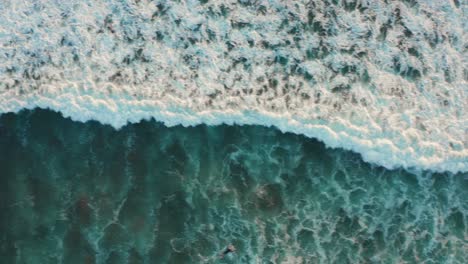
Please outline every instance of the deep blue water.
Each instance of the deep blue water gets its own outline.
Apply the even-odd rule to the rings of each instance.
[[[316,140],[260,126],[226,126],[166,127],[155,121],[146,121],[126,126],[120,130],[94,122],[74,122],[53,111],[35,109],[0,116],[0,263],[7,263],[467,263],[468,211],[468,174],[439,174],[386,169],[363,162],[359,155],[338,149],[329,149]],[[217,255],[230,243],[236,246],[237,252],[220,260]]]

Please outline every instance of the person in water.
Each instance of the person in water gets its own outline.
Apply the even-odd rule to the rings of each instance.
[[[236,248],[231,244],[229,245],[228,245],[226,249],[220,254],[220,258],[222,258],[226,255],[230,253],[234,253],[236,250]]]

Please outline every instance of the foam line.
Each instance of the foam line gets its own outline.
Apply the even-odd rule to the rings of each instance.
[[[53,97],[42,96],[38,97],[31,96],[19,97],[13,94],[12,98],[2,97],[2,112],[17,112],[23,109],[46,108],[61,112],[64,116],[76,121],[85,122],[91,120],[96,120],[103,124],[107,124],[119,129],[129,123],[134,123],[152,118],[163,123],[168,126],[180,125],[185,126],[192,126],[200,124],[214,125],[227,124],[274,126],[284,132],[290,132],[321,140],[329,147],[347,149],[361,154],[364,160],[391,169],[402,167],[408,169],[440,171],[448,171],[454,173],[468,171],[467,162],[468,153],[465,149],[457,150],[448,150],[434,142],[429,142],[419,139],[410,145],[397,145],[393,143],[399,140],[407,140],[395,136],[403,137],[405,133],[391,135],[376,131],[372,126],[354,126],[349,124],[347,120],[336,119],[332,122],[321,120],[311,120],[305,122],[288,113],[275,113],[263,111],[241,110],[220,111],[208,110],[198,112],[182,107],[170,107],[147,100],[134,101],[117,98],[95,99],[91,96],[64,95]],[[407,131],[408,137],[418,136]]]
[[[95,120],[119,128],[128,123],[153,118],[169,126],[178,125],[256,124],[276,127],[285,132],[292,132],[319,139],[331,147],[348,149],[361,154],[366,161],[392,168],[458,172],[468,172],[468,90],[464,41],[468,25],[463,15],[466,7],[451,1],[326,1],[270,1],[254,4],[247,1],[129,1],[87,0],[78,2],[47,1],[3,1],[0,6],[0,113],[15,112],[36,107],[53,109],[77,121]]]

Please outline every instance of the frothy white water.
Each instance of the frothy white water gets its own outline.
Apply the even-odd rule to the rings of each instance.
[[[331,147],[339,147],[359,152],[366,161],[390,168],[398,167],[456,172],[468,172],[468,121],[467,114],[468,72],[464,46],[468,24],[462,17],[468,6],[459,1],[340,1],[257,1],[183,1],[179,3],[163,1],[3,1],[0,6],[0,113],[15,112],[25,108],[52,108],[78,121],[95,120],[119,128],[127,123],[152,118],[170,125],[220,124],[224,123],[273,125],[282,130],[317,138]]]

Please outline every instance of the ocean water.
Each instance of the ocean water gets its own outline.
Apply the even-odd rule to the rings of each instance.
[[[222,0],[69,0],[1,0],[0,5],[0,263],[468,263],[468,73],[467,62],[468,2],[464,0]],[[219,254],[231,242],[238,251],[219,260]]]
[[[468,211],[468,173],[409,172],[402,169],[390,170],[364,162],[356,153],[328,148],[317,140],[261,126],[222,126],[168,127],[154,120],[128,125],[119,130],[94,122],[75,122],[49,110],[29,110],[14,114],[5,114],[0,117],[0,263],[467,263]],[[219,260],[219,254],[229,242],[236,246],[237,254]]]
[[[400,167],[457,172],[468,172],[468,74],[466,58],[467,2],[458,0],[378,0],[236,1],[96,0],[66,1],[53,0],[31,1],[2,0],[0,7],[0,113],[13,112],[37,107],[54,109],[75,120],[84,121],[92,119],[118,128],[130,122],[153,118],[168,125],[234,124],[274,125],[283,131],[303,134],[320,140],[329,146],[345,148],[360,153],[365,160],[391,169]]]

